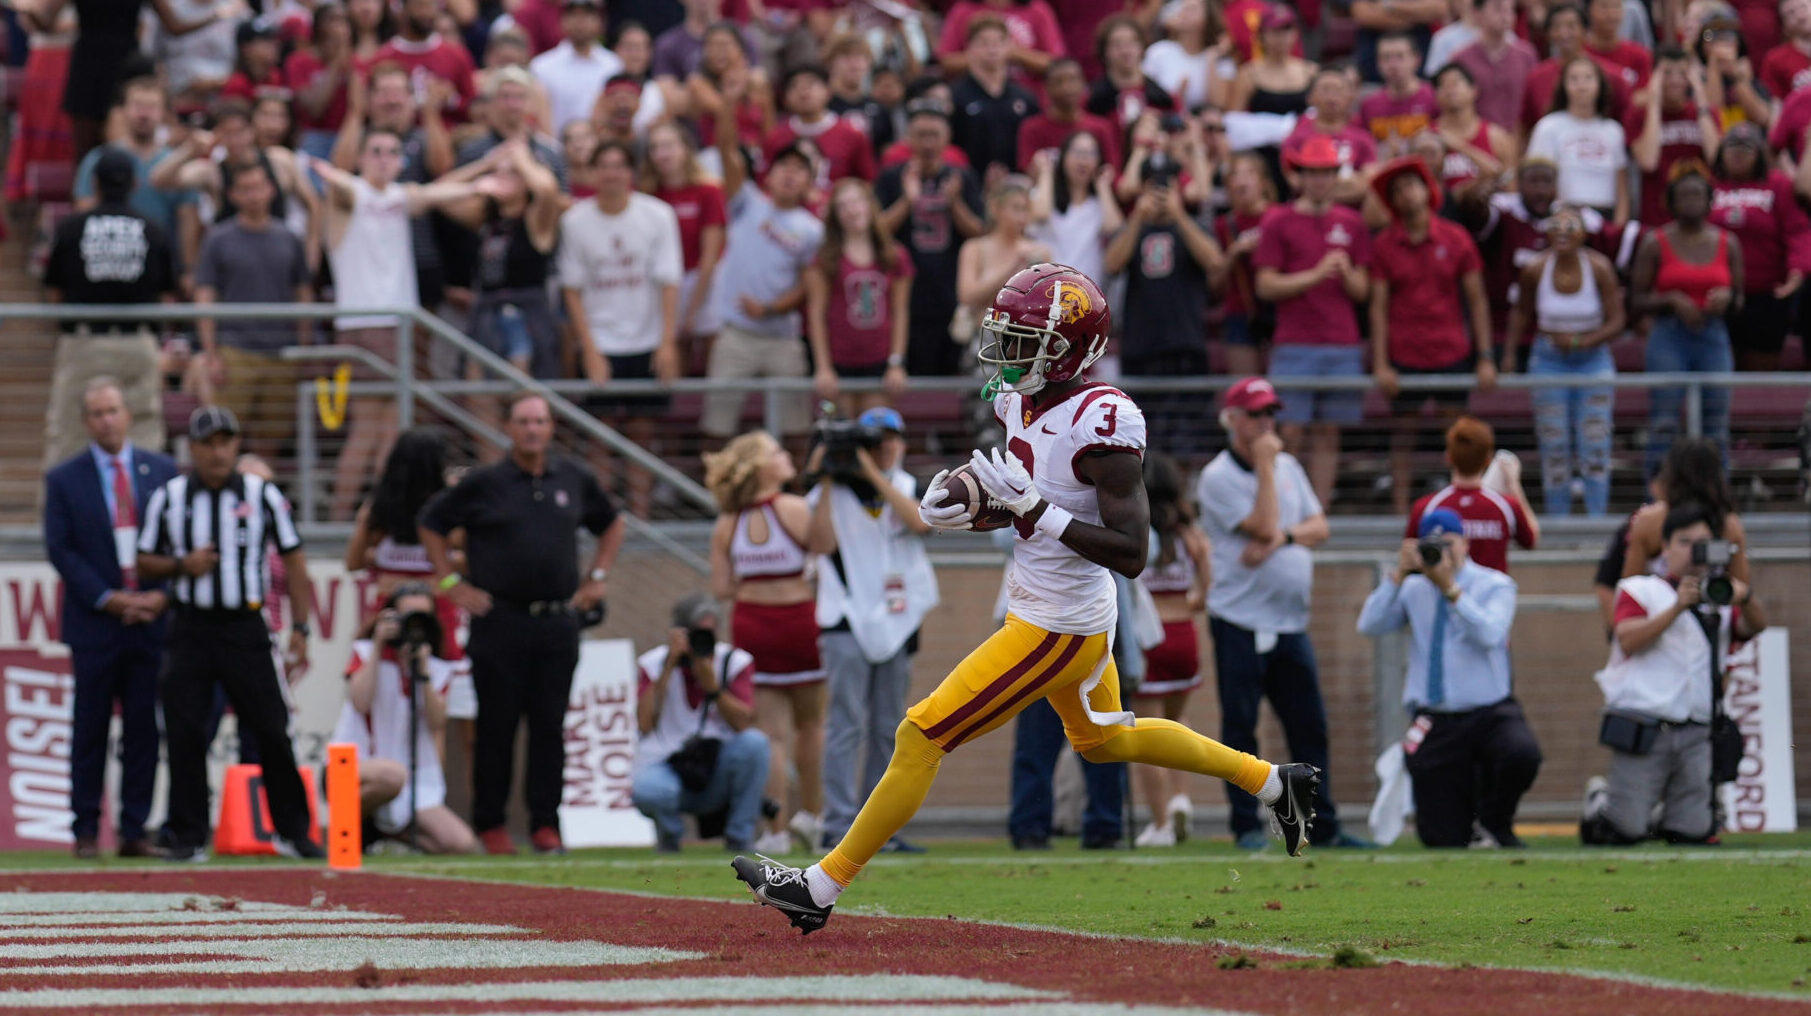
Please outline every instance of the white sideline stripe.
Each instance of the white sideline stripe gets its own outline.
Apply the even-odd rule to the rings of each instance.
[[[287,936],[325,936],[342,937],[460,935],[479,936],[530,935],[528,930],[508,925],[447,922],[361,922],[348,926],[317,922],[270,921],[255,923],[202,923],[191,926],[127,925],[100,927],[10,927],[0,924],[0,945],[12,940],[123,938],[131,937],[184,938],[249,938]]]
[[[794,998],[833,999],[843,1002],[918,1002],[1061,999],[1061,993],[955,976],[878,974],[783,977],[708,977],[473,984],[422,984],[382,985],[371,989],[323,985],[305,989],[308,1004],[363,1004],[531,1001],[554,1002],[664,1003],[699,1001],[781,1000]],[[51,989],[0,992],[0,1008],[45,1007],[88,1008],[135,1006],[289,1005],[298,1002],[297,987],[215,987]]]
[[[704,958],[705,953],[663,948],[619,946],[594,942],[557,942],[538,939],[500,942],[447,939],[439,941],[329,938],[179,941],[156,943],[67,943],[0,946],[0,960],[53,960],[71,957],[136,957],[130,962],[91,964],[31,964],[0,967],[0,979],[18,976],[188,973],[221,974],[351,971],[368,962],[382,969],[498,969],[652,964]],[[233,956],[237,959],[167,960],[163,957],[184,955]]]
[[[699,1016],[703,1014],[732,1014],[736,1016],[904,1016],[998,1016],[1002,1014],[1030,1014],[1034,1016],[1258,1016],[1251,1012],[1199,1007],[1183,1008],[1115,1003],[1057,1003],[1039,1001],[980,1005],[959,1003],[950,1005],[916,1006],[862,1006],[854,1009],[844,1002],[825,1002],[782,1005],[751,1006],[736,1004],[725,1006],[650,1007],[631,1010],[566,1010],[514,1014],[510,1016],[622,1016],[626,1012],[639,1016]],[[469,1013],[430,1011],[406,1016],[469,1016]]]
[[[228,908],[228,901],[220,897],[199,893],[51,892],[0,892],[0,914],[117,913],[170,912],[189,914],[216,912]],[[233,905],[232,913],[298,911],[308,912],[316,909],[267,902],[243,901]],[[352,912],[337,912],[343,917]]]
[[[59,927],[110,925],[161,925],[254,924],[284,922],[303,922],[344,925],[348,923],[402,921],[401,915],[322,909],[283,908],[246,911],[247,903],[235,910],[105,913],[84,913],[77,915],[47,913],[8,914],[0,927],[54,926]],[[97,929],[94,934],[105,934]]]

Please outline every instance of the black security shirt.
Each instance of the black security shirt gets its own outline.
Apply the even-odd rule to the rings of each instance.
[[[62,302],[74,304],[154,304],[175,290],[175,272],[168,241],[157,225],[125,205],[106,205],[68,217],[57,224],[43,279],[45,286],[60,291]],[[104,323],[104,327],[135,327],[128,323]]]
[[[523,603],[567,599],[577,591],[580,581],[577,560],[576,530],[581,526],[599,535],[616,519],[617,510],[589,470],[564,458],[550,456],[541,475],[530,474],[511,459],[469,471],[457,486],[442,492],[424,506],[419,519],[420,525],[442,536],[462,527],[466,532],[467,573],[473,584],[505,602]]]

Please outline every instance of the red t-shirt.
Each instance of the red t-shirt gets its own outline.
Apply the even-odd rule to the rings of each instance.
[[[697,268],[701,258],[702,231],[708,226],[727,227],[726,205],[721,188],[713,184],[695,184],[673,189],[658,189],[652,195],[673,207],[681,235],[684,269],[689,272]]]
[[[1257,305],[1252,257],[1255,253],[1255,248],[1252,254],[1243,255],[1233,260],[1228,270],[1224,306],[1227,313],[1249,315]],[[1248,233],[1256,233],[1261,227],[1263,215],[1252,216],[1235,210],[1229,210],[1216,221],[1216,237],[1224,250]]]
[[[1377,149],[1372,135],[1355,120],[1333,132],[1323,131],[1314,117],[1303,117],[1283,145],[1282,149],[1286,159],[1299,153],[1309,137],[1317,133],[1331,137],[1337,147],[1342,169],[1359,170],[1377,160]]]
[[[1647,49],[1632,41],[1619,40],[1613,48],[1606,50],[1597,49],[1586,42],[1584,49],[1601,63],[1606,60],[1618,69],[1612,70],[1606,65],[1606,72],[1621,79],[1629,90],[1638,90],[1648,84],[1653,68],[1653,56]]]
[[[880,158],[880,167],[884,169],[907,162],[913,157],[909,142],[902,140],[895,142],[885,149]],[[965,169],[970,166],[966,153],[954,145],[946,146],[941,158],[944,165]]]
[[[985,14],[996,16],[1004,22],[1013,43],[1024,49],[1045,53],[1053,57],[1068,55],[1068,49],[1054,13],[1044,0],[1032,0],[1028,3],[999,7],[973,0],[959,0],[951,9],[944,23],[937,47],[938,56],[961,52],[966,49],[968,26],[975,17]]]
[[[760,146],[764,140],[765,122],[765,112],[759,104],[746,98],[736,107],[736,118],[739,143],[745,146]],[[716,124],[715,115],[701,114],[697,116],[698,136],[706,146],[714,144]]]
[[[561,28],[562,5],[556,0],[523,0],[511,13],[511,18],[528,36],[534,56],[557,47],[564,37]]]
[[[1768,94],[1782,102],[1792,94],[1811,85],[1811,56],[1789,41],[1777,46],[1767,53],[1760,68],[1760,78]]]
[[[1357,210],[1337,204],[1317,216],[1308,214],[1291,204],[1273,207],[1260,222],[1261,239],[1252,256],[1252,269],[1271,268],[1285,275],[1313,268],[1327,252],[1335,248],[1345,249],[1354,265],[1364,265],[1370,262],[1370,234]],[[1275,304],[1277,321],[1273,341],[1279,345],[1357,345],[1361,341],[1355,306],[1345,292],[1342,280],[1336,274],[1296,297]]]
[[[1636,214],[1638,221],[1647,226],[1656,226],[1672,220],[1665,208],[1665,191],[1673,166],[1679,162],[1693,160],[1705,161],[1702,129],[1695,104],[1688,104],[1685,109],[1674,112],[1661,111],[1659,163],[1653,173],[1642,173],[1640,205]],[[1625,134],[1631,147],[1644,135],[1647,113],[1647,107],[1631,107],[1624,121]]]
[[[1526,513],[1520,503],[1497,491],[1475,486],[1449,485],[1439,491],[1422,497],[1413,504],[1405,531],[1405,538],[1416,539],[1422,517],[1426,512],[1439,508],[1451,509],[1462,518],[1464,535],[1469,544],[1469,558],[1477,564],[1508,573],[1508,548],[1511,541],[1525,550],[1535,547],[1535,535]]]
[[[1035,114],[1021,122],[1018,135],[1018,165],[1021,170],[1029,171],[1032,158],[1039,150],[1058,149],[1074,132],[1085,131],[1096,138],[1102,154],[1103,164],[1116,167],[1120,165],[1120,147],[1117,133],[1111,121],[1082,111],[1074,122],[1060,122],[1043,113]]]
[[[222,86],[220,95],[224,98],[240,99],[250,103],[266,95],[275,94],[288,99],[292,93],[282,67],[273,67],[263,79],[255,83],[241,70],[235,70]]]
[[[891,287],[896,281],[913,278],[915,271],[912,259],[900,248],[894,268],[889,271],[878,262],[868,266],[856,266],[845,256],[839,262],[836,277],[830,280],[826,313],[826,331],[833,365],[840,368],[870,368],[883,364],[892,351]]]
[[[1371,278],[1388,285],[1388,353],[1392,365],[1417,369],[1447,368],[1465,360],[1472,348],[1466,325],[1468,319],[1461,281],[1465,275],[1482,272],[1481,256],[1466,229],[1437,215],[1430,218],[1428,235],[1419,242],[1412,241],[1401,224],[1392,224],[1374,238],[1370,263]]]
[[[871,143],[862,131],[832,114],[826,114],[826,121],[813,130],[801,130],[802,125],[794,118],[783,119],[769,132],[763,143],[764,164],[771,164],[772,157],[796,140],[805,140],[814,144],[822,157],[818,162],[818,187],[825,190],[837,180],[853,176],[872,183],[877,173]]]
[[[284,71],[288,86],[297,97],[321,77],[331,73],[312,49],[297,49],[286,61]],[[347,87],[343,81],[332,96],[328,104],[319,116],[310,115],[299,100],[293,105],[298,129],[337,130],[342,124],[346,113]],[[364,68],[357,68],[354,73],[363,73]]]
[[[1100,76],[1103,69],[1095,55],[1095,37],[1100,24],[1117,12],[1114,5],[1096,0],[1049,0],[1052,11],[1061,27],[1066,53],[1080,63],[1086,78],[1092,80]]]
[[[1360,105],[1358,119],[1365,124],[1377,141],[1408,138],[1428,127],[1438,115],[1439,109],[1432,86],[1422,81],[1416,90],[1406,97],[1395,97],[1386,90],[1380,90],[1367,97]]]
[[[1769,146],[1776,151],[1787,151],[1795,161],[1802,158],[1805,147],[1806,128],[1811,125],[1811,89],[1805,89],[1794,93],[1786,98],[1769,132]]]
[[[1474,159],[1461,151],[1449,150],[1442,165],[1442,184],[1447,191],[1456,191],[1476,181],[1482,174],[1482,169]],[[1493,154],[1490,135],[1490,122],[1480,118],[1477,130],[1467,143],[1481,151]],[[1438,120],[1429,127],[1438,129]]]
[[[1794,195],[1792,180],[1777,169],[1760,181],[1716,181],[1710,222],[1731,231],[1740,241],[1744,266],[1744,289],[1751,293],[1770,291],[1784,281],[1788,272],[1794,269],[1811,274],[1811,221]]]
[[[474,68],[471,56],[462,46],[434,34],[419,44],[396,36],[381,46],[374,63],[393,61],[410,71],[413,90],[418,102],[425,102],[428,95],[428,77],[437,77],[452,85],[456,93],[446,112],[448,119],[463,122],[467,117],[470,104],[475,95]]]
[[[1551,111],[1553,97],[1560,78],[1562,61],[1556,57],[1540,62],[1528,75],[1524,93],[1522,112],[1523,126],[1530,131],[1540,119]],[[1622,76],[1620,66],[1598,54],[1585,49],[1586,54],[1603,69],[1611,89],[1609,112],[1611,118],[1621,121],[1625,118],[1630,104],[1632,91]]]
[[[1781,24],[1778,11],[1778,0],[1730,0],[1741,22],[1741,34],[1750,54],[1765,54],[1781,42]]]

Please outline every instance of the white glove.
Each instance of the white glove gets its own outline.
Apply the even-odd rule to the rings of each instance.
[[[920,519],[937,530],[968,530],[973,520],[966,505],[958,503],[945,505],[936,503],[944,494],[942,483],[949,473],[947,469],[938,473],[929,484],[919,506]]]
[[[1033,509],[1043,500],[1027,471],[1014,454],[1004,454],[996,447],[990,458],[979,450],[973,451],[970,464],[974,475],[987,494],[1018,516],[1022,516]]]

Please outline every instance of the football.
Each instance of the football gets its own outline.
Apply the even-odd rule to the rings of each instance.
[[[1004,528],[1012,524],[1015,518],[1012,512],[987,495],[973,473],[971,464],[965,463],[949,472],[941,484],[942,496],[936,503],[939,507],[959,503],[966,506],[973,520],[970,527],[973,531],[991,531]]]

